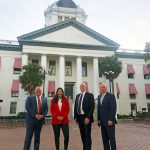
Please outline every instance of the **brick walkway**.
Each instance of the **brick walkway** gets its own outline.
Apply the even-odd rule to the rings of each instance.
[[[116,127],[116,128],[117,150],[150,150],[150,125],[139,124],[127,123],[119,123]],[[8,129],[2,128],[0,130],[0,150],[22,150],[24,139],[25,133],[25,129],[23,126],[22,128],[18,127],[16,128],[12,128]],[[40,150],[55,150],[53,133],[51,125],[44,125],[41,136],[41,143]],[[70,135],[69,150],[82,150],[82,146],[78,128],[74,123],[70,123]],[[103,150],[100,130],[96,125],[93,125],[92,133],[92,137],[93,141],[92,150]],[[63,142],[62,133],[61,135],[61,149],[59,150],[63,150]],[[33,142],[32,145],[32,149],[30,150],[33,150]]]

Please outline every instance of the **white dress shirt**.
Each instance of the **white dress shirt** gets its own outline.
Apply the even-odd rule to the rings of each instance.
[[[58,101],[58,105],[60,112],[62,108],[62,99],[59,99]]]

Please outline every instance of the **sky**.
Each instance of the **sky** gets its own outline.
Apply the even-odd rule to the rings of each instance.
[[[87,18],[86,25],[97,32],[120,44],[120,48],[123,49],[144,50],[146,42],[150,42],[150,0],[74,0],[75,3],[81,7],[85,11],[88,16]],[[17,37],[44,27],[45,21],[44,12],[46,8],[57,0],[0,0],[0,40],[17,40]]]

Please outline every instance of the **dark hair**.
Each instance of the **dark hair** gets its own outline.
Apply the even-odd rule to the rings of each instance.
[[[65,98],[64,90],[60,87],[58,88],[57,89],[55,95],[52,100],[51,102],[58,102],[59,98],[58,95],[58,91],[61,90],[62,92],[62,99]]]

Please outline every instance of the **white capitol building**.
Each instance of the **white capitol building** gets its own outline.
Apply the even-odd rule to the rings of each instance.
[[[57,87],[62,87],[65,91],[66,94],[73,102],[76,94],[80,92],[80,88],[79,87],[81,82],[86,82],[88,86],[88,89],[92,94],[93,92],[95,99],[99,93],[99,82],[108,82],[105,78],[100,76],[99,64],[102,57],[117,55],[123,66],[122,72],[117,79],[114,80],[114,86],[118,107],[118,113],[128,115],[132,110],[137,109],[137,111],[150,111],[150,76],[144,60],[143,52],[123,49],[119,49],[119,44],[95,31],[85,25],[87,17],[84,11],[71,0],[59,0],[46,8],[45,15],[45,27],[41,29],[17,37],[18,41],[11,41],[1,40],[0,43],[0,116],[15,116],[19,112],[25,111],[25,102],[27,95],[21,87],[18,79],[21,72],[21,67],[29,63],[38,63],[44,68],[50,70],[50,74],[46,74],[45,91],[45,95],[50,101]]]

